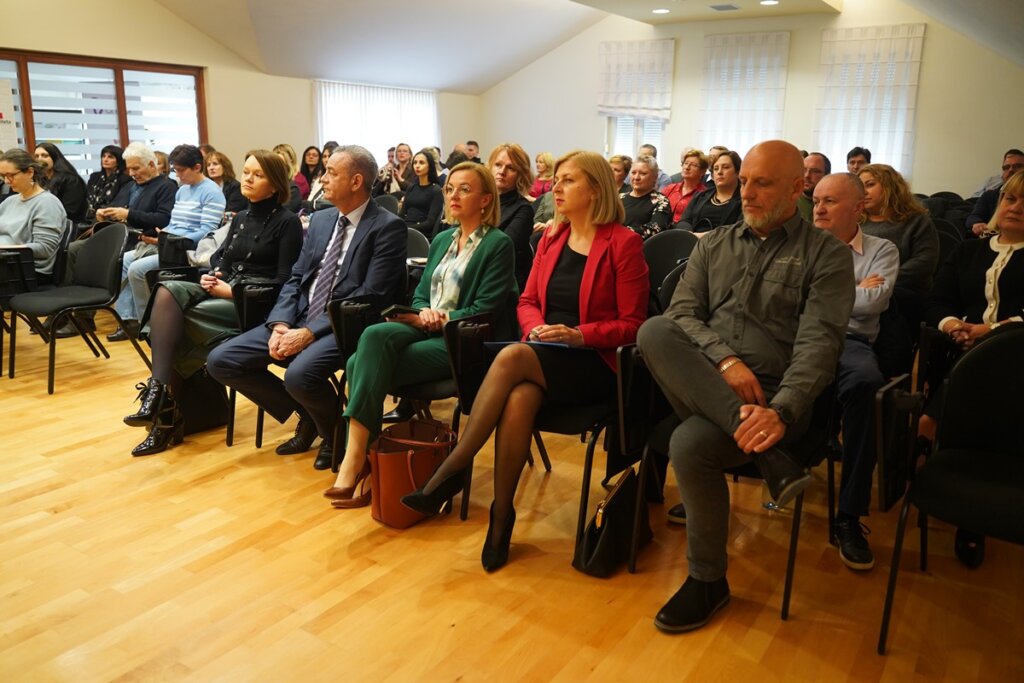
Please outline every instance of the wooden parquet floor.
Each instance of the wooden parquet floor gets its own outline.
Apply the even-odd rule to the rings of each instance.
[[[917,534],[908,534],[888,656],[874,654],[897,512],[870,515],[871,542],[878,559],[875,570],[858,575],[846,569],[826,540],[824,473],[820,473],[805,507],[791,619],[778,619],[790,516],[762,511],[759,482],[732,483],[730,605],[706,628],[688,635],[669,637],[654,629],[652,617],[685,577],[685,529],[666,524],[662,506],[652,506],[653,543],[641,554],[639,572],[600,580],[577,573],[570,565],[583,451],[577,439],[548,436],[554,471],[528,470],[520,487],[511,563],[491,576],[479,567],[490,497],[492,452],[485,450],[478,458],[469,520],[446,515],[401,532],[382,527],[364,510],[334,511],[320,495],[332,476],[311,469],[312,454],[279,458],[272,450],[293,428],[268,420],[264,448],[253,447],[254,407],[241,399],[235,447],[224,447],[222,429],[199,435],[160,455],[134,459],[128,454],[144,433],[122,425],[145,369],[129,345],[112,344],[110,360],[94,359],[78,339],[59,342],[56,395],[46,395],[46,347],[25,333],[19,339],[17,377],[0,377],[0,501],[0,681],[22,681],[1011,681],[1024,680],[1023,549],[990,540],[985,565],[971,572],[952,556],[952,528],[933,523],[929,572],[916,569]],[[679,501],[672,483],[667,502]]]

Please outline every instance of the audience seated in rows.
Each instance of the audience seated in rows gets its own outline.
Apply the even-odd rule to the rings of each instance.
[[[614,155],[607,160],[611,167],[617,191],[621,194],[630,192],[632,188],[631,183],[631,170],[633,161],[631,157],[624,155]]]
[[[131,452],[135,457],[157,453],[182,441],[183,421],[177,400],[183,378],[188,378],[203,366],[211,348],[242,333],[232,298],[232,286],[242,282],[280,283],[288,278],[301,248],[302,231],[298,216],[281,206],[290,196],[288,167],[282,158],[270,150],[254,150],[245,159],[241,191],[250,205],[234,216],[226,239],[211,260],[212,270],[201,277],[200,282],[172,281],[157,284],[142,324],[149,323],[152,349],[152,375],[142,387],[139,397],[141,404],[137,412],[125,418],[127,425],[149,428],[148,436]]]
[[[43,167],[43,175],[47,181],[47,189],[60,200],[64,207],[68,218],[76,223],[85,220],[88,206],[86,196],[86,185],[83,179],[57,146],[50,143],[41,143],[36,146],[34,154],[35,158]]]
[[[299,256],[264,326],[256,327],[213,349],[208,359],[208,373],[218,381],[239,391],[282,423],[296,413],[299,418],[294,437],[277,448],[278,454],[287,455],[309,451],[318,434],[323,440],[314,465],[318,470],[330,468],[333,435],[337,421],[337,394],[329,379],[344,366],[325,310],[329,300],[365,296],[380,310],[397,300],[405,281],[407,229],[400,218],[378,207],[370,197],[371,186],[378,172],[374,157],[362,147],[352,145],[336,147],[328,162],[323,179],[325,198],[335,206],[314,213]],[[283,380],[267,369],[272,362],[287,365]]]
[[[314,184],[323,173],[323,166],[321,162],[321,151],[317,146],[313,145],[308,147],[303,151],[299,166],[298,175],[305,181],[299,184],[302,200],[305,201],[309,199]],[[296,180],[298,183],[298,176]]]
[[[624,225],[646,239],[670,227],[672,223],[672,210],[668,199],[655,189],[659,171],[656,159],[652,156],[642,155],[633,161],[630,172],[631,190],[620,194],[620,198],[625,210]]]
[[[529,155],[516,143],[504,143],[497,146],[490,154],[487,165],[493,175],[499,195],[500,207],[500,216],[499,229],[511,238],[515,249],[516,282],[520,290],[524,288],[533,263],[533,252],[530,245],[534,222],[534,211],[528,194],[533,182],[533,175]]]
[[[412,154],[411,147],[405,143],[400,143],[396,146],[394,160],[387,163],[379,172],[373,187],[373,197],[387,194],[401,196],[416,182],[412,166]]]
[[[0,177],[12,188],[13,198],[0,204],[0,245],[15,245],[28,247],[32,252],[37,281],[47,283],[54,281],[53,270],[61,237],[66,227],[66,215],[64,207],[58,198],[45,188],[46,178],[43,164],[21,149],[15,148],[0,154]]]
[[[851,149],[847,154],[847,170],[849,173],[858,174],[863,167],[871,163],[871,154],[870,150],[864,147],[856,146]]]
[[[854,173],[839,173],[826,176],[816,185],[814,193],[814,225],[827,231],[848,246],[854,273],[854,304],[846,330],[846,339],[839,360],[836,381],[836,396],[842,408],[842,470],[835,532],[841,561],[853,570],[869,570],[875,561],[859,518],[868,514],[873,474],[877,458],[875,436],[875,393],[887,383],[872,345],[878,336],[880,315],[888,308],[899,269],[899,253],[894,243],[886,239],[865,234],[858,225],[864,210],[865,191],[863,184]]]
[[[1024,169],[1024,152],[1018,149],[1010,149],[1004,155],[1002,163],[1001,173],[993,187],[982,192],[973,207],[965,222],[968,234],[979,237],[986,234],[988,225],[994,215],[999,200],[1002,184],[1006,182],[1010,176]]]
[[[221,224],[225,208],[225,198],[219,187],[203,174],[203,159],[199,149],[191,145],[178,145],[169,156],[169,161],[180,182],[169,223],[157,232],[190,240],[192,247]],[[140,318],[148,303],[150,292],[145,273],[160,266],[160,258],[157,252],[158,239],[140,240],[136,248],[124,254],[122,270],[125,286],[116,303],[116,308],[123,321],[123,326],[107,337],[111,341],[121,341],[138,334]]]
[[[795,205],[804,188],[800,150],[785,141],[769,141],[754,146],[744,159],[741,174],[744,221],[718,229],[698,243],[665,315],[652,318],[640,329],[637,344],[650,370],[682,422],[672,435],[669,454],[687,513],[688,578],[657,615],[655,625],[670,634],[700,628],[729,601],[730,593],[726,575],[730,495],[722,469],[754,461],[760,468],[772,497],[783,507],[807,486],[811,478],[784,450],[806,431],[815,397],[832,381],[854,299],[853,269],[847,246],[802,220]]]
[[[513,339],[516,335],[513,305],[519,292],[515,280],[515,249],[510,237],[497,228],[500,210],[495,176],[488,169],[472,162],[465,162],[453,168],[447,184],[446,223],[454,226],[434,237],[424,271],[411,303],[420,312],[399,314],[382,323],[370,326],[361,336],[355,353],[347,360],[348,400],[344,411],[347,439],[344,456],[335,484],[324,493],[338,509],[369,505],[367,445],[381,432],[382,407],[388,390],[399,384],[415,384],[443,379],[452,375],[442,331],[446,322],[482,313],[491,313],[497,339]]]
[[[96,210],[113,205],[113,201],[122,187],[132,180],[127,173],[122,148],[116,145],[108,145],[102,148],[100,160],[101,170],[95,172],[90,175],[86,185],[87,189],[87,205],[86,220],[95,220]]]
[[[705,235],[711,230],[723,225],[730,225],[741,219],[741,204],[739,184],[739,175],[742,164],[741,158],[736,152],[724,151],[716,158],[712,168],[713,185],[692,197],[682,215],[682,221],[689,225],[692,231],[699,236]]]
[[[671,183],[660,190],[669,201],[672,209],[671,223],[674,224],[680,221],[687,207],[695,196],[706,189],[703,179],[709,165],[707,158],[698,150],[691,150],[683,153],[681,160],[681,180],[676,183]]]
[[[803,158],[804,172],[804,189],[798,200],[797,208],[802,218],[808,222],[812,222],[813,206],[812,200],[814,189],[821,178],[831,173],[831,162],[824,154],[817,152],[811,152]]]
[[[302,199],[302,189],[299,182],[305,182],[305,179],[298,173],[298,157],[293,147],[285,142],[274,146],[273,151],[281,156],[289,166],[289,175],[291,179],[290,188],[290,195],[287,202],[283,206],[294,213],[298,213],[301,207]]]
[[[656,184],[656,189],[660,190],[671,183],[670,176],[663,170],[655,167],[654,171],[657,177]],[[648,156],[657,159],[658,154],[657,149],[653,144],[645,144],[640,146],[636,156],[637,160],[642,156]]]
[[[440,219],[444,204],[444,196],[438,184],[437,170],[430,151],[425,149],[417,152],[412,161],[412,167],[416,182],[408,190],[402,200],[399,214],[409,228],[416,230],[429,239],[433,236],[435,227]]]
[[[646,314],[649,291],[648,269],[642,253],[641,240],[622,226],[623,211],[609,165],[599,154],[573,151],[554,163],[556,210],[555,224],[540,240],[535,263],[517,309],[523,342],[553,342],[579,348],[560,348],[550,345],[512,344],[501,350],[487,372],[460,441],[423,488],[401,499],[407,506],[428,514],[437,513],[444,502],[463,486],[464,470],[495,432],[495,496],[480,561],[487,572],[497,570],[507,562],[515,515],[513,503],[519,477],[528,455],[535,417],[543,405],[600,401],[615,397],[615,348],[633,342]]]
[[[549,152],[541,152],[535,157],[536,178],[530,191],[530,196],[535,199],[550,191],[553,183],[553,172],[554,156]]]
[[[214,151],[206,156],[204,161],[205,175],[221,189],[225,199],[225,211],[232,216],[248,206],[248,202],[241,190],[241,184],[236,178],[233,165],[228,157],[220,152]]]

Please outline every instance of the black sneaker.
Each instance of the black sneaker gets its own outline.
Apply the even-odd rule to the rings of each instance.
[[[655,619],[655,624],[658,629],[667,633],[680,633],[695,630],[707,624],[715,613],[727,604],[730,598],[729,586],[725,577],[712,582],[707,582],[688,577],[683,585],[661,609]]]
[[[865,536],[870,534],[870,529],[859,521],[859,518],[840,515],[836,521],[836,535],[839,546],[840,558],[845,565],[854,570],[862,571],[871,569],[874,565],[874,557]]]
[[[683,503],[679,503],[668,510],[667,514],[667,518],[669,522],[680,525],[686,525],[687,521],[686,510]]]

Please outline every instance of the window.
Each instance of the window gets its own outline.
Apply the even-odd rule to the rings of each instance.
[[[83,176],[99,169],[100,152],[105,145],[115,144],[124,147],[131,141],[139,141],[166,151],[181,143],[197,144],[206,138],[205,114],[198,105],[203,99],[202,68],[31,52],[0,51],[0,122],[8,117],[8,109],[13,110],[15,144],[32,151],[39,142],[50,142],[56,145]],[[0,123],[0,146],[10,143],[9,124]]]
[[[645,119],[622,116],[622,117],[608,117],[608,134],[606,147],[608,155],[615,155],[620,154],[634,157],[642,144],[650,144],[660,151],[664,122],[656,119]]]
[[[912,168],[915,114],[918,82],[925,23],[827,30],[823,31],[821,58],[823,75],[816,120],[815,149],[825,152],[840,169],[847,153],[854,145],[871,149],[873,160],[891,165],[907,176]]]
[[[705,39],[703,59],[702,122],[698,132],[699,145],[703,149],[723,145],[743,155],[758,141],[782,138],[789,45],[789,32],[709,35]]]
[[[388,149],[402,142],[409,144],[414,152],[424,147],[440,145],[436,92],[327,81],[316,81],[316,111],[318,131],[321,141],[334,140],[361,145],[371,151],[381,166],[386,162]]]

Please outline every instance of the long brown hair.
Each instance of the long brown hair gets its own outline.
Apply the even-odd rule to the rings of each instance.
[[[913,194],[903,176],[891,166],[884,164],[867,164],[860,169],[858,176],[866,173],[870,175],[878,182],[882,189],[882,201],[885,208],[883,216],[895,222],[902,222],[915,215],[926,214],[927,210]]]
[[[491,169],[501,151],[506,152],[517,174],[516,185],[516,191],[524,197],[528,196],[533,184],[534,176],[530,158],[522,147],[515,143],[502,143],[494,148],[488,159],[487,168]]]

